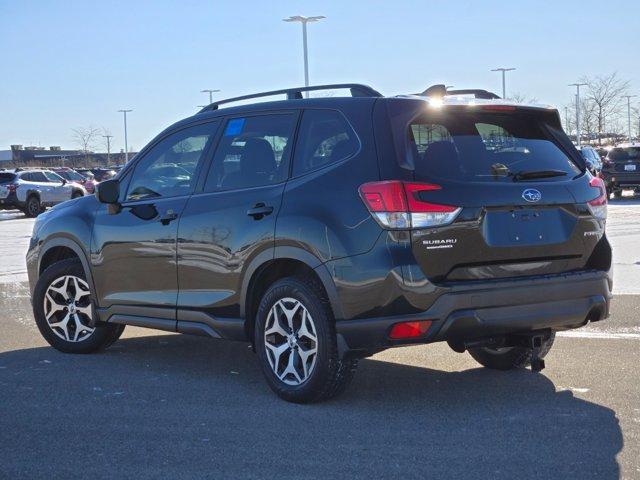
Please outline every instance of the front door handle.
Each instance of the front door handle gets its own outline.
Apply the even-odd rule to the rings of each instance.
[[[160,221],[163,225],[167,225],[172,221],[177,219],[178,215],[171,210],[169,210],[161,217]]]
[[[265,205],[265,203],[259,202],[252,208],[247,211],[247,215],[252,216],[255,220],[259,220],[273,212],[273,207]]]

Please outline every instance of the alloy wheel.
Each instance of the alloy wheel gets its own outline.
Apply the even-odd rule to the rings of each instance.
[[[92,314],[89,285],[83,279],[72,275],[65,275],[54,280],[49,286],[45,294],[44,303],[45,317],[48,325],[57,336],[68,342],[80,342],[85,340],[93,334],[95,328],[90,326],[92,319]]]
[[[30,216],[36,216],[39,212],[39,205],[37,200],[33,199],[31,200],[30,200],[27,207],[29,211]]]
[[[298,300],[291,298],[282,298],[274,304],[269,313],[265,323],[264,343],[268,360],[273,372],[279,380],[286,384],[295,386],[300,385],[308,379],[314,370],[318,349],[318,343],[315,324],[306,307]]]

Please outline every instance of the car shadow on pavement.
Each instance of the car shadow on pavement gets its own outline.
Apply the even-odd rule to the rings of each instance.
[[[207,476],[214,478],[399,478],[619,478],[616,456],[623,447],[622,433],[613,410],[576,397],[569,391],[558,391],[546,376],[525,371],[497,372],[476,368],[453,373],[371,359],[362,360],[354,382],[344,395],[329,402],[311,405],[294,405],[280,400],[267,388],[254,355],[246,344],[175,335],[124,338],[102,354],[90,355],[65,355],[45,346],[0,353],[0,451],[10,443],[12,455],[3,455],[0,476],[59,477],[189,478]],[[77,446],[84,461],[72,462],[51,445]]]

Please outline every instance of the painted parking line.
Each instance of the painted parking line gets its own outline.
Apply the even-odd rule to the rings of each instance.
[[[572,331],[568,331],[558,332],[556,335],[560,337],[575,338],[604,339],[615,339],[636,340],[640,340],[640,333],[618,332],[604,332],[584,330],[576,330]]]

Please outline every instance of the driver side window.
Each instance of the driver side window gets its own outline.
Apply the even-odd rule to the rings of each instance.
[[[136,165],[126,196],[126,200],[131,201],[149,198],[172,197],[191,194],[195,185],[197,168],[202,162],[208,146],[215,134],[218,123],[214,122],[186,128],[172,134],[162,140],[151,149]]]

